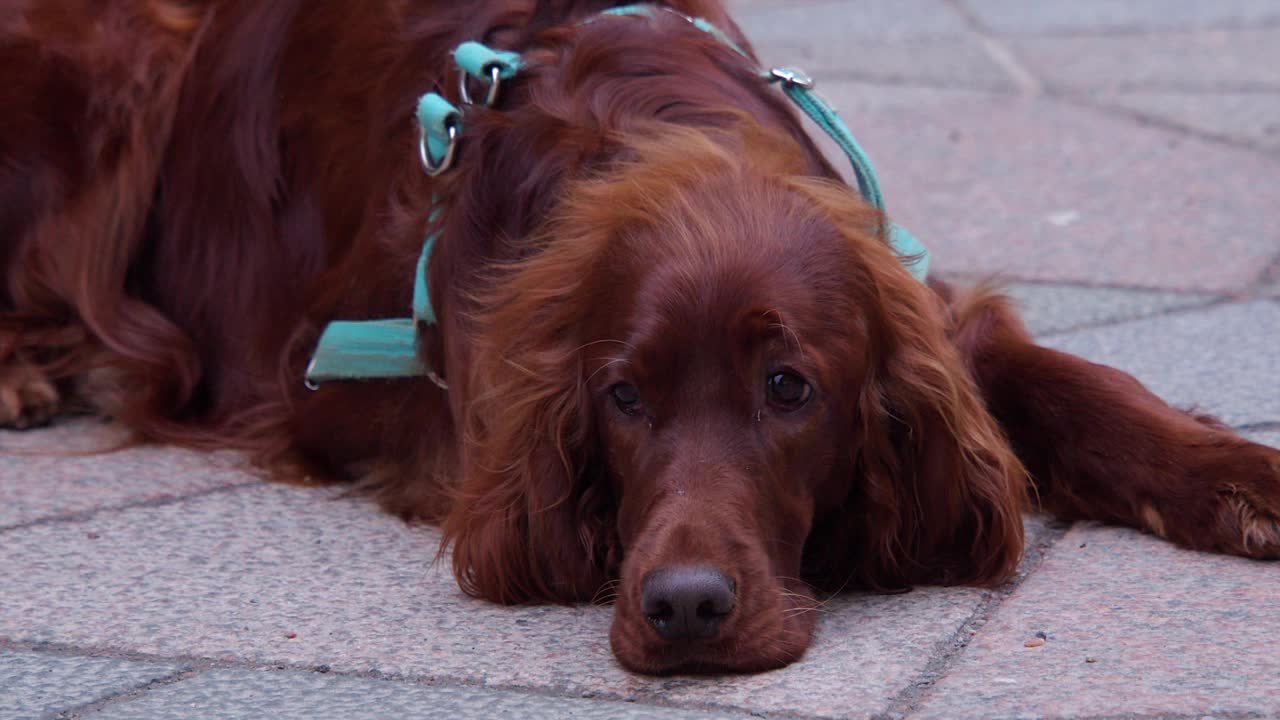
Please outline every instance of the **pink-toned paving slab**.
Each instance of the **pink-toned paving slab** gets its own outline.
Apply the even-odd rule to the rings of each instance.
[[[101,452],[119,446],[128,438],[121,429],[92,418],[64,422],[46,429],[21,432],[0,431],[0,529],[39,520],[81,514],[103,508],[176,497],[256,481],[245,460],[233,453],[201,453],[160,446],[135,447],[105,454]]]
[[[1247,287],[1259,278],[1280,245],[1280,222],[1274,178],[1280,175],[1280,160],[1152,127],[1135,126],[1129,119],[1051,99],[928,93],[845,83],[824,83],[821,91],[839,107],[877,165],[890,213],[932,248],[937,269],[955,272],[1004,274],[1027,279],[1227,292]],[[863,94],[895,96],[907,92],[913,103],[871,102]]]
[[[1050,552],[1043,565],[1006,601],[923,703],[920,717],[1103,716],[1173,714],[1280,713],[1280,656],[1272,639],[1280,634],[1280,563],[1251,561],[1182,550],[1160,540],[1128,530],[1083,526],[1070,531]],[[1025,647],[1039,632],[1048,638],[1041,647]]]
[[[650,678],[628,674],[614,661],[606,640],[612,610],[606,607],[502,607],[463,596],[445,566],[433,565],[439,535],[434,529],[407,526],[361,501],[334,499],[334,492],[265,485],[212,494],[180,502],[101,513],[86,521],[43,524],[8,531],[0,545],[0,608],[0,638],[172,657],[193,657],[385,674],[568,694],[704,707],[735,707],[768,712],[861,717],[881,713],[895,694],[910,685],[990,595],[984,590],[926,588],[895,596],[848,595],[831,602],[821,611],[817,640],[802,661],[777,672],[729,678]]]

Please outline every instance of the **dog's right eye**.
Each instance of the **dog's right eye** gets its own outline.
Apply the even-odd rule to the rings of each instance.
[[[638,389],[633,385],[629,383],[617,383],[610,388],[610,392],[619,409],[626,414],[633,415],[639,414],[642,410],[640,395]]]

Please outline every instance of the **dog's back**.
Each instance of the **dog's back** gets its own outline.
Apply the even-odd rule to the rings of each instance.
[[[42,422],[72,394],[154,438],[198,443],[225,435],[246,412],[279,395],[276,379],[309,310],[341,304],[355,314],[375,313],[400,301],[401,290],[372,283],[339,287],[320,280],[325,270],[344,265],[343,276],[364,275],[352,262],[371,268],[401,260],[384,231],[402,168],[411,161],[411,112],[415,96],[439,80],[448,65],[447,49],[472,26],[489,27],[496,15],[529,18],[530,2],[344,2],[213,0],[201,3],[128,2],[98,3],[57,0],[7,7],[0,22],[0,191],[0,368],[0,383],[14,391],[0,412],[0,423],[27,425]]]

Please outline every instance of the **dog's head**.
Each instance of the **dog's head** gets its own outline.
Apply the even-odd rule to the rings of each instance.
[[[537,252],[501,270],[478,303],[465,380],[464,477],[456,506],[445,525],[457,574],[465,590],[497,601],[615,599],[612,647],[623,665],[641,672],[760,670],[787,664],[802,655],[813,633],[816,601],[811,585],[893,588],[930,581],[992,582],[1007,576],[1021,551],[1020,470],[946,336],[942,308],[882,239],[882,217],[845,186],[799,174],[797,144],[760,130],[714,133],[668,128],[631,137],[612,168],[566,186]]]

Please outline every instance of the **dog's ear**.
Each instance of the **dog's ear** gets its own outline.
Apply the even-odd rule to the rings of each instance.
[[[851,263],[847,286],[850,305],[861,318],[866,334],[848,352],[859,354],[859,377],[851,380],[852,431],[845,479],[849,493],[842,508],[817,519],[809,556],[823,563],[816,573],[838,583],[852,578],[870,586],[893,590],[917,583],[994,584],[1009,577],[1022,552],[1026,474],[993,417],[988,412],[965,364],[947,337],[944,307],[934,292],[907,271],[898,255],[866,228],[876,226],[861,209],[842,211],[840,197],[826,188],[808,188],[830,213],[847,241]]]
[[[994,419],[989,415],[963,363],[944,335],[942,321],[923,285],[907,275],[891,289],[880,309],[883,314],[882,337],[875,342],[885,351],[871,359],[858,402],[854,431],[856,452],[852,484],[861,525],[865,555],[857,561],[871,583],[883,586],[921,582],[990,584],[1002,581],[1011,574],[1021,554],[1023,539],[1022,511],[1026,484],[1025,474]]]
[[[462,589],[470,594],[505,604],[533,600],[569,602],[590,600],[607,580],[618,559],[614,506],[597,451],[592,405],[584,384],[578,331],[586,310],[580,297],[587,259],[580,244],[561,243],[514,267],[482,298],[478,298],[469,337],[469,360],[453,392],[462,392],[461,480],[443,527],[446,544],[452,546],[454,572]]]

